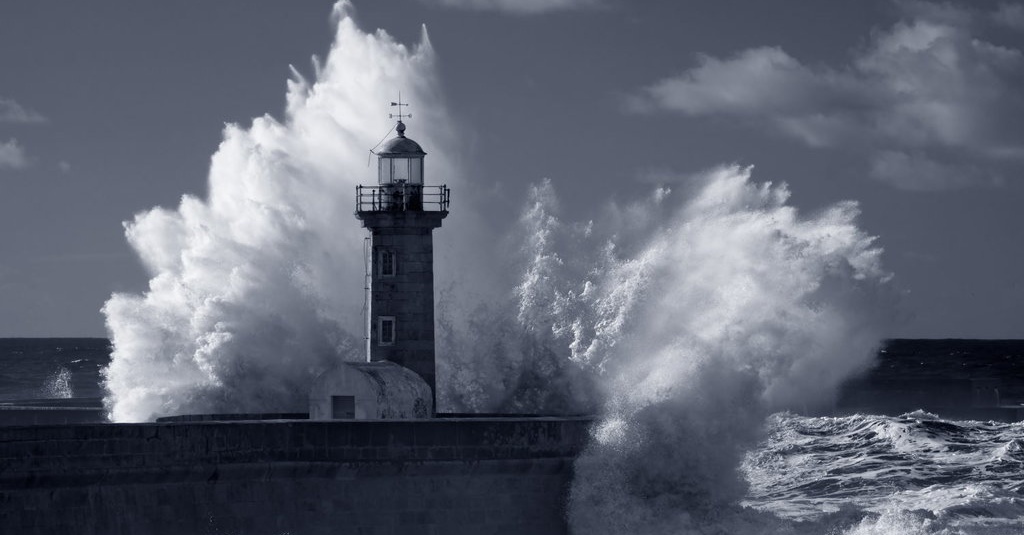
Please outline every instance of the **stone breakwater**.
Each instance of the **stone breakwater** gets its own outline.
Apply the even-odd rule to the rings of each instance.
[[[23,534],[77,533],[82,534],[341,534],[566,533],[564,508],[574,460],[589,439],[590,418],[458,418],[394,421],[253,421],[0,427],[0,531]]]

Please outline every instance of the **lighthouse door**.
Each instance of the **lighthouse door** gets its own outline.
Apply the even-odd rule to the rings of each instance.
[[[355,416],[355,407],[354,396],[331,396],[331,419],[353,419]]]

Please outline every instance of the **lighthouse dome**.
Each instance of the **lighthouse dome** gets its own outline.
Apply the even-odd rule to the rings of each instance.
[[[396,129],[399,135],[387,141],[380,150],[374,152],[378,155],[390,156],[411,155],[422,155],[426,154],[418,143],[404,135],[405,129],[404,123],[399,122]]]

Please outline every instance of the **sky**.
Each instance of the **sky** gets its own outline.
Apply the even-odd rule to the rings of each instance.
[[[725,162],[754,166],[754,180],[789,183],[793,205],[810,213],[846,199],[860,203],[860,226],[877,238],[901,296],[902,321],[892,331],[899,337],[1024,338],[1024,4],[995,1],[936,3],[885,0],[762,2],[730,0],[657,1],[595,0],[354,0],[355,18],[363,29],[381,28],[411,46],[425,27],[437,56],[438,76],[461,150],[454,160],[495,199],[489,224],[498,230],[514,222],[531,185],[547,177],[557,186],[570,218],[596,217],[609,200],[627,200]],[[69,2],[13,0],[0,4],[0,255],[0,336],[106,336],[101,308],[112,292],[141,292],[149,277],[125,239],[123,222],[154,206],[176,207],[183,194],[205,195],[209,165],[227,122],[246,126],[264,113],[281,118],[290,67],[312,74],[311,56],[325,54],[331,43],[331,1],[280,2],[265,0],[163,3],[119,1]],[[431,126],[417,123],[414,101],[409,135]],[[396,95],[380,95],[383,115]],[[350,210],[351,199],[338,199],[339,210]]]

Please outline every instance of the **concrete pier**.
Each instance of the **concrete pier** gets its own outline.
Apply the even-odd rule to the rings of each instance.
[[[252,421],[0,427],[0,525],[14,534],[144,534],[151,535],[224,534],[469,534],[500,533],[565,534],[564,506],[574,460],[588,440],[589,418],[446,418],[396,421]]]

